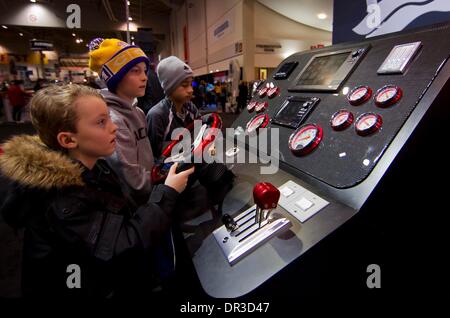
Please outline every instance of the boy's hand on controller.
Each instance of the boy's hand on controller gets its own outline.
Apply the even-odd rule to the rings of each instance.
[[[187,170],[181,171],[183,172],[176,173],[176,170],[178,166],[178,163],[176,163],[171,166],[168,174],[164,184],[172,188],[179,193],[183,192],[186,187],[188,180],[189,175],[193,173],[195,168],[194,167],[194,166]]]

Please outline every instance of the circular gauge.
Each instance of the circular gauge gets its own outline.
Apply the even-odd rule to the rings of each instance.
[[[263,87],[259,90],[258,95],[260,98],[264,98],[262,97],[266,96],[267,93],[270,88],[269,86],[265,86]]]
[[[247,109],[250,113],[251,112],[255,109],[255,105],[256,106],[258,102],[253,100],[251,100],[247,105]]]
[[[252,133],[256,131],[261,128],[265,128],[268,124],[269,122],[269,118],[267,114],[262,114],[254,116],[248,123],[247,122],[246,129],[247,133]]]
[[[260,112],[266,110],[268,106],[268,102],[260,102],[256,104],[255,109],[256,112]]]
[[[364,136],[371,134],[377,131],[381,128],[382,124],[382,118],[380,115],[373,113],[364,113],[357,118],[355,124],[355,129],[358,134]]]
[[[400,87],[393,85],[385,85],[376,92],[374,99],[375,100],[375,104],[380,107],[388,107],[398,102],[402,96],[402,91]]]
[[[338,131],[343,130],[350,126],[352,123],[354,118],[353,114],[349,111],[348,111],[344,109],[336,112],[332,115],[330,122],[331,126],[333,129]]]
[[[297,129],[290,137],[288,143],[290,149],[294,154],[302,156],[307,154],[314,150],[319,144],[322,139],[323,134],[323,130],[319,125],[315,124],[305,124]]]
[[[357,86],[348,93],[347,98],[347,99],[350,104],[355,106],[360,105],[367,101],[372,95],[372,89],[368,86]]]
[[[277,96],[278,94],[279,96],[280,88],[275,86],[275,87],[270,88],[267,92],[267,96],[270,98],[273,98]]]

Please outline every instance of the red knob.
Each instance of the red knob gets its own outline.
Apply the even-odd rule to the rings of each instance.
[[[254,201],[257,206],[261,209],[271,209],[276,208],[280,197],[280,191],[274,186],[270,183],[266,182],[257,183],[254,187],[253,192]]]

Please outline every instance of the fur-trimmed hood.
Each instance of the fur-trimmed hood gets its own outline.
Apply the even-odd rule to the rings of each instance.
[[[0,170],[1,174],[10,180],[17,183],[22,186],[47,190],[54,188],[61,188],[69,186],[80,186],[84,185],[82,178],[83,166],[73,161],[67,156],[62,153],[50,149],[40,140],[38,136],[20,135],[12,138],[2,145],[4,153],[0,156]]]

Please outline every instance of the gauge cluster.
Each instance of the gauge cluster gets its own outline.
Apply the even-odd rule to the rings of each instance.
[[[353,185],[363,180],[374,167],[411,113],[429,84],[424,78],[433,78],[436,71],[430,69],[424,75],[421,54],[429,47],[422,42],[407,42],[403,45],[393,41],[383,47],[371,43],[353,46],[349,45],[297,53],[289,57],[277,67],[272,75],[258,82],[243,112],[235,124],[245,130],[247,134],[258,134],[262,128],[273,129],[278,129],[280,158],[292,167],[336,187]],[[436,68],[442,63],[435,60]]]
[[[259,99],[254,98],[248,102],[247,109],[249,113],[254,112],[258,115],[253,116],[246,124],[247,133],[257,133],[260,128],[266,128],[270,124],[275,124],[295,129],[290,135],[288,142],[289,149],[296,156],[303,157],[313,152],[323,139],[327,142],[322,127],[316,123],[308,122],[307,118],[320,102],[320,97],[287,96],[271,118],[266,112],[270,106],[270,100],[280,95],[281,89],[273,82],[264,82],[255,94]],[[374,89],[368,85],[358,85],[352,88],[345,97],[347,107],[334,112],[329,119],[329,124],[333,131],[338,132],[344,131],[353,125],[354,135],[365,137],[373,135],[382,130],[383,119],[376,109],[386,109],[395,107],[404,95],[402,90],[398,85],[386,84],[379,88],[373,93]],[[363,105],[369,105],[370,111],[363,111]],[[326,106],[321,106],[322,111],[327,111]]]

